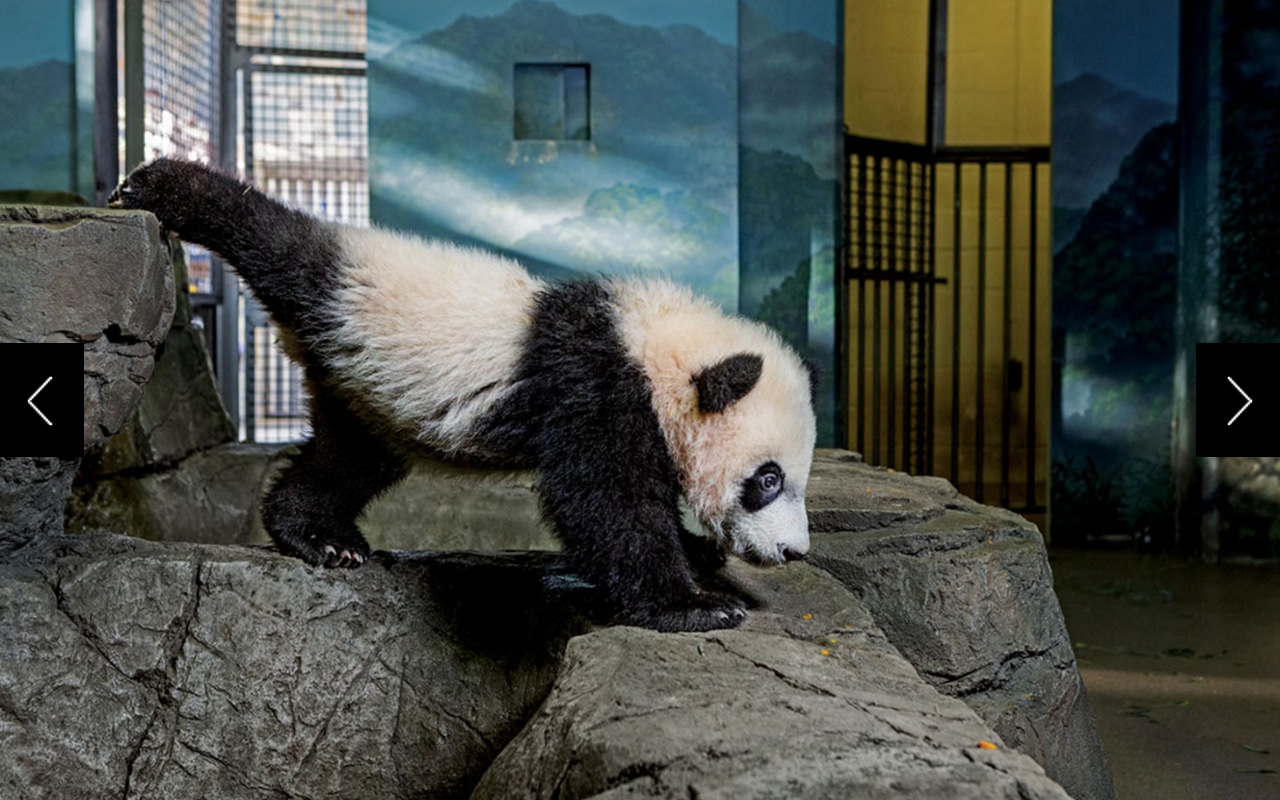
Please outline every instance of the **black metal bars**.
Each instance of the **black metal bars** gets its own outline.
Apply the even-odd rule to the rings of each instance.
[[[849,399],[850,442],[872,462],[919,473],[933,472],[939,424],[937,394],[937,346],[950,340],[951,375],[947,453],[952,481],[980,500],[984,499],[999,437],[999,503],[1026,512],[1043,511],[1036,491],[1043,491],[1043,468],[1038,468],[1036,399],[1040,245],[1047,241],[1039,214],[1039,170],[1049,162],[1049,147],[930,147],[923,145],[848,135],[845,140],[850,192],[846,226],[844,295],[852,307],[844,313],[855,339],[848,347],[850,372],[843,391]],[[1025,493],[1014,497],[1013,447],[1020,415],[1025,422]],[[944,283],[951,294],[951,330],[943,333],[937,329],[937,290]],[[939,229],[939,203],[951,203],[950,229]],[[976,270],[971,294],[962,293],[962,270]],[[937,255],[949,251],[950,275],[938,273]],[[987,372],[1000,369],[1000,388],[988,387]],[[1028,311],[1021,315],[1015,299],[1026,287]],[[962,380],[966,354],[977,377]],[[950,198],[939,195],[939,180],[950,184]],[[1001,392],[998,407],[990,404],[988,389]],[[1024,264],[1016,255],[1025,241],[1028,255]],[[1014,349],[1020,338],[1026,341],[1026,356]],[[965,257],[964,242],[976,250]]]

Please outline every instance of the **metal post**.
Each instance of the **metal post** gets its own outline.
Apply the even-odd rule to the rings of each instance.
[[[227,412],[239,430],[242,426],[240,368],[240,286],[238,277],[215,258],[215,274],[220,278],[214,289],[219,293],[216,360],[219,388]],[[234,172],[237,164],[236,149],[238,126],[237,100],[239,92],[240,57],[235,38],[236,0],[223,0],[220,29],[219,68],[221,82],[219,95],[218,162],[223,169]]]
[[[1038,393],[1037,389],[1036,366],[1038,360],[1037,347],[1037,325],[1038,239],[1038,164],[1032,163],[1030,167],[1030,230],[1029,315],[1029,331],[1027,379],[1027,446],[1026,469],[1026,506],[1031,509],[1038,506],[1035,487],[1036,465],[1036,413]]]
[[[1002,346],[1001,476],[1000,501],[1001,507],[1010,508],[1010,465],[1012,420],[1012,404],[1010,374],[1012,327],[1012,242],[1013,162],[1004,165],[1004,231],[1003,246],[1004,266]]]
[[[145,62],[143,4],[142,0],[124,0],[124,13],[123,24],[124,46],[125,134],[125,168],[130,171],[145,159]]]
[[[117,30],[118,16],[116,0],[95,0],[95,25],[93,141],[94,163],[94,205],[105,206],[107,200],[120,178],[117,111]]]
[[[977,338],[976,367],[977,374],[976,397],[975,487],[974,499],[980,503],[984,501],[984,477],[983,473],[985,438],[985,337],[986,247],[988,161],[984,161],[979,164],[978,235]]]
[[[954,172],[953,221],[953,268],[952,281],[953,303],[952,364],[951,441],[951,469],[950,476],[952,483],[958,486],[960,482],[959,456],[960,448],[960,385],[961,363],[961,270],[962,214],[962,186],[963,164],[956,162],[953,166]]]
[[[887,360],[888,366],[886,424],[887,451],[885,464],[892,467],[899,466],[896,462],[897,365],[897,281],[891,280],[887,283],[888,297],[888,325]],[[889,160],[888,216],[887,220],[889,236],[885,269],[890,272],[896,272],[901,256],[898,247],[898,219],[897,210],[899,201],[898,184],[898,159]]]

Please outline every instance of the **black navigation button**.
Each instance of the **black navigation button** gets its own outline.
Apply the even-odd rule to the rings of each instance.
[[[44,344],[6,343],[0,346],[0,369],[4,370],[0,384],[0,457],[77,457],[83,454],[84,397],[83,346],[78,344]]]
[[[1280,451],[1280,344],[1198,344],[1196,348],[1196,455],[1200,457],[1255,456]]]

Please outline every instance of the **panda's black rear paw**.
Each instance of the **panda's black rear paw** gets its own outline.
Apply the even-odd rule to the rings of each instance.
[[[354,568],[362,565],[369,559],[370,551],[368,545],[356,546],[349,545],[340,548],[330,544],[324,544],[321,551],[325,555],[324,566],[330,568]]]
[[[113,208],[129,209],[156,210],[162,199],[161,195],[166,184],[187,166],[182,162],[162,158],[138,166],[123,179],[108,199],[108,205]]]
[[[620,624],[634,625],[664,632],[701,631],[736,628],[746,619],[747,614],[743,601],[726,594],[704,591],[693,595],[682,602],[672,602],[632,609],[620,615],[617,620]]]
[[[190,233],[194,221],[209,213],[211,204],[224,197],[226,192],[240,191],[238,183],[200,163],[166,158],[160,158],[137,167],[123,180],[108,199],[108,205],[113,208],[149,211],[153,213],[168,231],[182,235]]]

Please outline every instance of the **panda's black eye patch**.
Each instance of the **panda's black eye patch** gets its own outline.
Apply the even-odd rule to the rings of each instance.
[[[785,482],[785,476],[783,470],[776,462],[770,461],[760,466],[752,476],[743,481],[740,502],[747,511],[752,512],[762,509],[774,501],[782,492]]]

